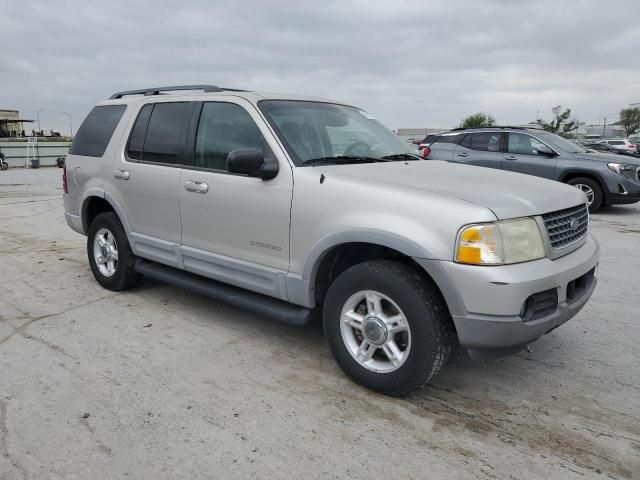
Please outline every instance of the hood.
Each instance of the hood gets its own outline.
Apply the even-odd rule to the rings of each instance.
[[[638,158],[627,155],[611,153],[575,153],[574,156],[577,160],[590,161],[595,161],[603,163],[622,163],[635,166],[640,168],[640,158]]]
[[[357,179],[418,189],[455,198],[488,208],[500,219],[537,215],[586,203],[586,196],[577,189],[558,182],[522,174],[487,168],[437,161],[425,160],[417,161],[323,166],[315,167],[328,176],[335,175],[352,177]]]

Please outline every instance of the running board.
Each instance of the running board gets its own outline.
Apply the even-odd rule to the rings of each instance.
[[[313,310],[250,291],[157,263],[142,259],[136,259],[135,270],[143,275],[211,298],[291,325],[304,326],[311,321]]]

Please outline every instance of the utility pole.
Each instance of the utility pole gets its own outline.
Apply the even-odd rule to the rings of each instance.
[[[36,112],[38,127],[38,132],[42,131],[41,130],[41,127],[40,122],[39,113],[45,110],[44,107]]]
[[[603,139],[606,138],[606,129],[607,119],[608,118],[604,117],[603,126],[603,133],[602,137]]]
[[[73,134],[72,119],[71,114],[67,112],[60,112],[63,114],[67,116],[69,120],[70,133],[70,137],[73,138]]]

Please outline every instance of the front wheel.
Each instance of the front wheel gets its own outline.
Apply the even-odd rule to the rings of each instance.
[[[570,179],[567,183],[579,189],[584,192],[587,198],[587,205],[590,213],[593,213],[600,209],[603,203],[604,198],[602,189],[597,181],[586,177],[579,177]]]
[[[417,389],[429,381],[445,364],[450,351],[451,322],[448,311],[435,285],[422,277],[416,269],[398,262],[383,260],[362,263],[350,268],[344,272],[334,281],[326,295],[323,312],[324,331],[332,352],[343,371],[355,382],[378,392],[395,396],[405,395]]]
[[[7,170],[9,166],[8,163],[4,162],[1,165],[1,170]]]

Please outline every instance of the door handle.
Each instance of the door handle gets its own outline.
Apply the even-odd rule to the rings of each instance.
[[[467,157],[468,155],[468,153],[462,152],[463,153],[459,153],[458,156],[461,157]]]
[[[188,191],[196,193],[201,193],[203,194],[208,192],[209,187],[207,183],[198,181],[193,181],[189,180],[191,181],[186,181],[184,184],[184,188]]]
[[[517,157],[510,155],[512,156],[505,156],[504,159],[506,160],[513,161],[517,160]]]
[[[114,171],[114,176],[116,179],[127,180],[130,178],[130,174],[129,171],[125,171],[117,169],[115,170]]]

